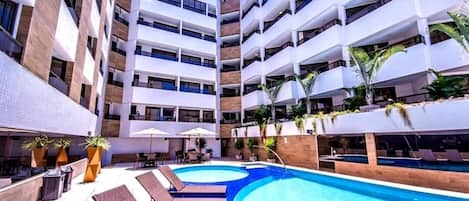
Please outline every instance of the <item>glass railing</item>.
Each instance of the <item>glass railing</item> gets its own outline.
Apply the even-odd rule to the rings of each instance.
[[[173,91],[177,91],[177,86],[171,83],[166,83],[164,82],[160,84],[155,84],[140,82],[134,81],[132,84],[132,86],[137,87],[143,87],[147,88],[160,89]]]
[[[2,51],[7,55],[11,57],[17,61],[18,62],[20,61],[23,49],[22,45],[17,41],[5,30],[0,25],[0,51]]]
[[[266,31],[282,18],[284,16],[287,14],[289,14],[291,15],[291,12],[292,14],[291,10],[287,9],[285,10],[279,15],[277,17],[270,21],[264,22],[264,27],[263,31],[265,32]]]
[[[201,93],[201,89],[200,88],[196,88],[184,86],[182,86],[184,85],[180,86],[180,91],[184,92],[197,93]]]
[[[378,0],[378,2],[371,4],[356,12],[347,17],[346,24],[349,24],[355,21],[369,13],[392,1],[393,0]]]
[[[63,80],[57,75],[51,71],[50,71],[48,83],[52,86],[58,90],[62,93],[66,95],[68,95],[68,86],[64,80]]]
[[[338,19],[334,19],[321,26],[321,27],[309,30],[303,31],[303,38],[298,41],[298,45],[300,45],[311,39],[315,37],[332,27],[336,25],[341,25],[341,21]]]
[[[178,57],[177,56],[173,56],[162,54],[154,53],[138,50],[136,50],[135,53],[136,55],[140,55],[145,56],[156,58],[167,60],[174,61],[178,61]]]

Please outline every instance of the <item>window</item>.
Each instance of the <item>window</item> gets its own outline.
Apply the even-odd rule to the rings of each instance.
[[[16,17],[16,12],[17,4],[13,2],[10,1],[0,0],[0,23],[1,27],[11,34],[13,33],[14,26],[14,22]]]
[[[184,122],[199,122],[200,119],[199,114],[200,116],[200,111],[198,110],[192,110],[184,109],[180,109],[179,112],[179,121]]]
[[[63,80],[65,80],[66,66],[67,65],[66,61],[61,60],[53,57],[52,59],[51,66],[51,72],[55,74],[57,76]]]
[[[161,109],[160,108],[152,107],[146,107],[145,110],[145,120],[158,121],[160,120]]]
[[[174,109],[172,108],[162,108],[163,112],[163,120],[166,121],[173,121],[175,120],[175,116]]]
[[[185,92],[200,93],[200,84],[198,83],[189,82],[181,81],[180,85],[180,90]]]
[[[158,55],[166,57],[173,57],[171,58],[177,57],[177,54],[173,52],[166,51],[157,49],[152,49],[152,55]]]
[[[214,112],[212,111],[203,111],[203,122],[214,123],[215,121],[214,116]]]
[[[175,80],[166,79],[153,77],[148,77],[148,87],[151,88],[161,89],[172,90],[176,90],[175,81]]]
[[[199,0],[184,0],[184,4],[183,7],[185,8],[201,14],[205,14],[206,8],[206,3],[198,1]]]
[[[200,65],[201,63],[201,58],[187,55],[181,55],[181,61],[185,63]]]
[[[206,94],[215,94],[214,87],[214,85],[210,85],[204,84],[203,87],[203,93]]]

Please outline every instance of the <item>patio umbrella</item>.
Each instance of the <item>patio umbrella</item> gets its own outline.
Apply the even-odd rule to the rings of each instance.
[[[153,135],[165,135],[169,134],[165,132],[155,128],[149,128],[147,129],[146,129],[136,132],[132,134],[133,136],[140,135],[147,136],[145,135],[150,135],[150,142],[149,153],[151,153],[152,143],[152,139]]]
[[[201,137],[204,136],[213,136],[213,137],[217,134],[214,132],[203,128],[197,127],[199,128],[196,128],[180,133],[182,135],[189,136],[189,141],[191,136]]]

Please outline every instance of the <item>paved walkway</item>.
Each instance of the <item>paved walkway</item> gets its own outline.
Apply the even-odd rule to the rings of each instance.
[[[72,182],[72,186],[71,191],[62,194],[62,196],[58,201],[92,201],[92,195],[96,194],[121,185],[124,183],[137,200],[147,201],[151,200],[150,197],[144,189],[138,182],[135,177],[148,171],[153,171],[155,175],[162,183],[167,188],[169,188],[169,182],[155,169],[133,169],[133,163],[123,163],[121,164],[117,164],[112,166],[104,167],[94,183],[82,183],[83,179],[83,174],[75,178]],[[231,162],[211,161],[210,164],[229,163]],[[178,165],[169,165],[172,166],[180,166]]]

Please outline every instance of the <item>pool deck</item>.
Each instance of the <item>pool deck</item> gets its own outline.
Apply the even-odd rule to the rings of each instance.
[[[83,179],[83,174],[75,178],[72,182],[72,187],[70,191],[62,194],[62,197],[57,201],[92,201],[92,195],[102,192],[121,185],[124,183],[137,200],[151,200],[148,194],[135,178],[136,176],[152,170],[155,175],[162,183],[167,188],[169,188],[169,183],[158,170],[154,168],[140,169],[135,170],[133,167],[134,163],[123,163],[105,167],[104,167],[94,183],[82,183]],[[211,161],[204,164],[241,164],[239,162],[215,161]],[[183,166],[179,164],[168,164],[171,166]]]

